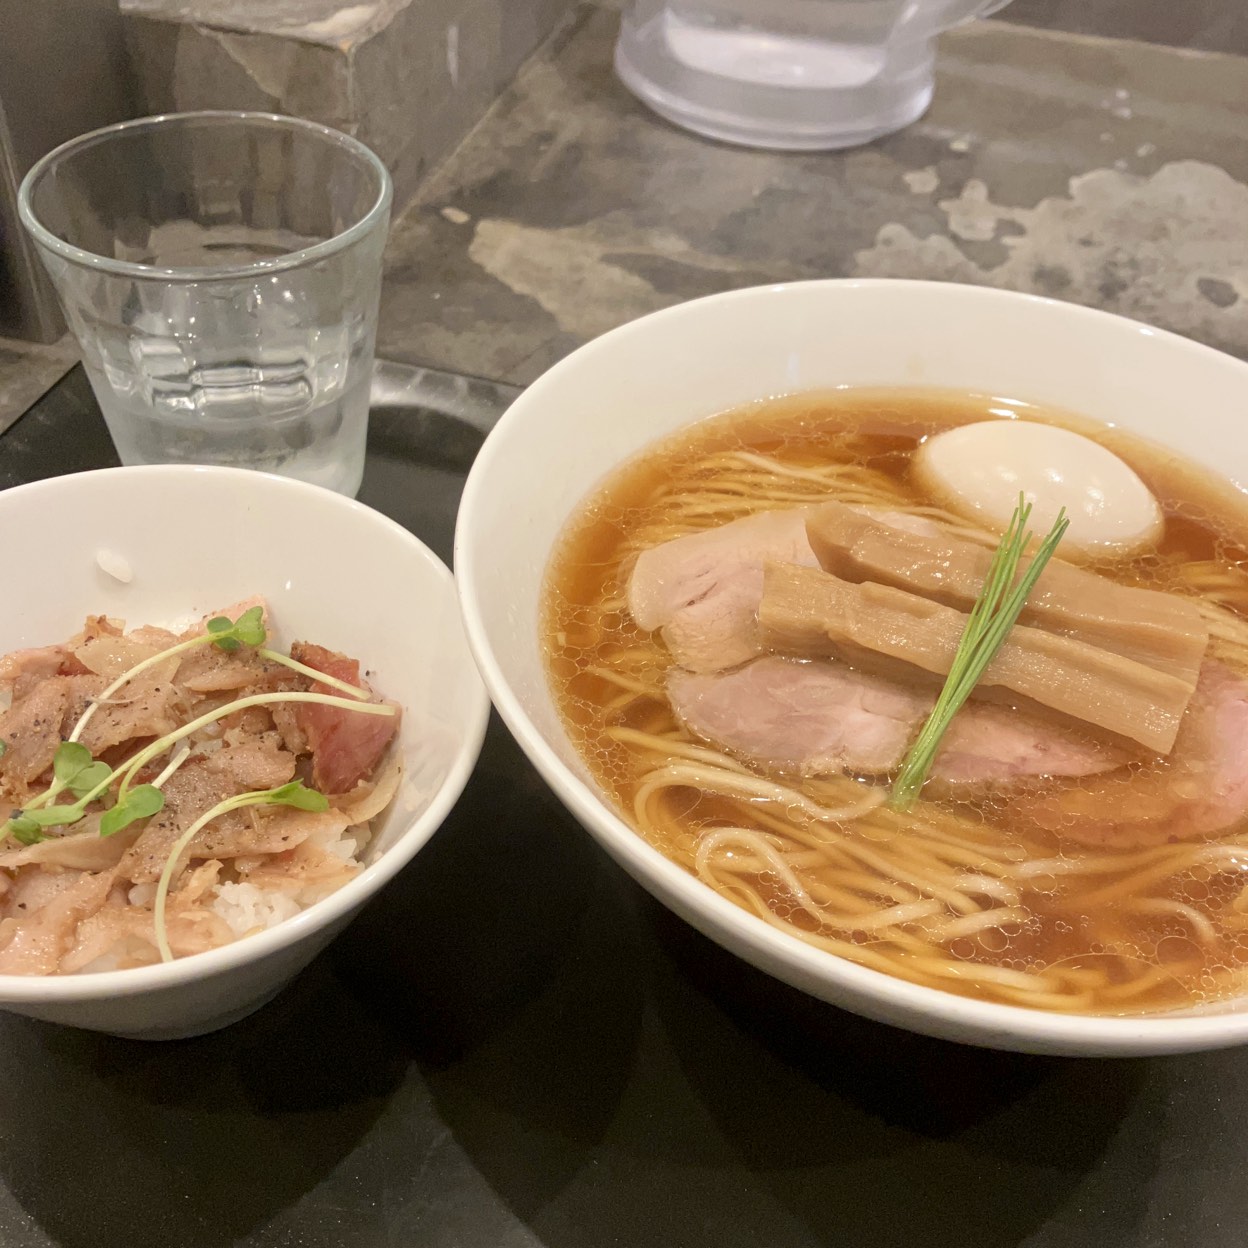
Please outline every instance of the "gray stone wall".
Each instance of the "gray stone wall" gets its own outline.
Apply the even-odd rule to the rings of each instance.
[[[395,178],[396,208],[408,201],[424,175],[454,148],[480,118],[526,58],[572,7],[572,0],[367,0],[349,5],[336,0],[120,0],[144,111],[159,112],[206,108],[248,108],[292,114],[337,127],[369,144],[383,159]]]
[[[0,0],[0,335],[51,343],[65,331],[54,294],[33,246],[18,223],[17,186],[32,164],[55,146],[83,132],[133,116],[135,103],[116,0],[45,0],[24,4]],[[3,351],[0,347],[0,375],[4,371]]]

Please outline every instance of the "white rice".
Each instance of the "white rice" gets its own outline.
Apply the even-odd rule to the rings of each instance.
[[[262,889],[252,884],[226,882],[217,886],[210,908],[229,925],[236,937],[271,927],[299,913],[303,907],[286,892]]]
[[[294,890],[266,889],[252,883],[226,881],[214,886],[207,900],[208,908],[227,924],[236,938],[268,929],[297,914],[336,890],[338,884],[310,881],[306,886]],[[370,828],[356,825],[330,837],[323,833],[312,838],[345,863],[357,865],[356,855],[368,843]],[[130,905],[149,906],[153,904],[157,888],[155,882],[133,885],[127,893]],[[240,857],[233,862],[236,868],[245,864],[247,860]]]
[[[123,557],[112,551],[105,549],[101,549],[96,552],[96,561],[99,568],[107,575],[124,584],[130,583],[133,579],[133,571],[128,561]]]
[[[361,847],[352,833],[354,829],[348,829],[326,845],[327,851],[346,862],[355,862],[355,857]]]

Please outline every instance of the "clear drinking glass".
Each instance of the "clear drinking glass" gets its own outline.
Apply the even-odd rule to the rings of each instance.
[[[1009,0],[634,0],[624,15],[615,54],[616,72],[632,92],[667,120],[712,138],[757,147],[799,150],[835,149],[862,144],[910,124],[924,112],[933,96],[935,36],[957,24],[1002,8]]]
[[[120,458],[126,464],[182,462],[237,465],[281,473],[353,495],[361,484],[382,260],[392,194],[389,174],[374,153],[343,133],[294,118],[244,112],[198,112],[146,118],[92,132],[56,149],[31,168],[19,191],[19,211],[50,272]]]

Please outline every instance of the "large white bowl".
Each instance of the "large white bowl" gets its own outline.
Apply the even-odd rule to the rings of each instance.
[[[608,805],[568,741],[548,689],[538,642],[539,592],[551,548],[573,508],[617,465],[680,426],[746,402],[811,389],[850,385],[916,385],[953,387],[1060,406],[1137,432],[1227,476],[1242,489],[1248,478],[1248,365],[1192,342],[1131,321],[1053,300],[948,284],[854,279],[762,287],[705,298],[645,317],[592,341],[546,373],[510,408],[486,442],[470,475],[459,515],[454,558],[469,641],[497,707],[527,755],[566,805],[619,863],[667,906],[723,946],[784,981],[860,1014],[930,1034],[998,1048],[1068,1054],[1150,1054],[1224,1046],[1248,1040],[1248,1002],[1237,1002],[1218,1013],[1124,1018],[1059,1015],[975,1001],[891,978],[807,946],[722,898],[646,844]]]
[[[403,528],[371,509],[327,490],[275,476],[228,468],[156,466],[104,470],[44,481],[0,492],[0,583],[6,588],[0,619],[0,652],[59,641],[75,633],[91,612],[121,617],[131,624],[180,624],[259,592],[270,604],[277,642],[307,639],[359,658],[379,689],[406,708],[400,739],[406,770],[396,801],[380,819],[364,871],[331,896],[273,928],[214,951],[168,964],[107,973],[31,978],[0,974],[0,1007],[42,1019],[122,1035],[159,1039],[204,1033],[241,1018],[274,996],[431,837],[458,797],[479,755],[489,702],[464,640],[452,579],[442,562]],[[133,578],[126,584],[100,570],[100,552],[126,560]]]

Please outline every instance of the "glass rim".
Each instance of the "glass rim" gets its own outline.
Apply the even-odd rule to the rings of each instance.
[[[211,282],[244,279],[301,267],[339,253],[370,233],[390,210],[393,194],[392,178],[383,162],[368,146],[349,135],[323,124],[296,117],[260,111],[215,109],[155,114],[97,128],[58,145],[38,160],[22,179],[17,196],[20,222],[39,245],[74,264],[91,270],[137,279],[185,282]],[[121,260],[86,250],[57,237],[38,219],[31,202],[36,183],[63,157],[131,131],[152,130],[180,123],[197,121],[214,122],[271,123],[281,128],[313,134],[363,160],[379,177],[378,195],[361,219],[345,230],[319,242],[279,256],[238,265],[215,268],[164,266]]]

